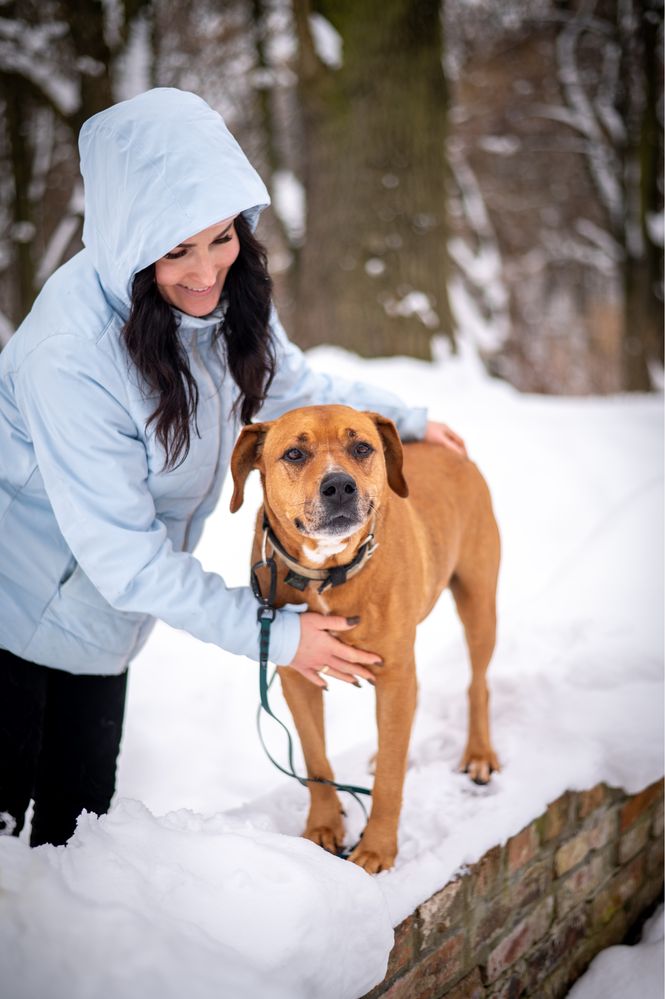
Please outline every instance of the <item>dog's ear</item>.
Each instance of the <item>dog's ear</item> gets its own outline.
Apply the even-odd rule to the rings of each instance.
[[[406,498],[409,493],[408,486],[404,478],[402,470],[403,464],[403,449],[395,423],[391,420],[375,412],[365,413],[373,420],[382,439],[386,464],[388,482],[393,491],[401,497]]]
[[[231,470],[234,486],[234,490],[230,505],[230,512],[235,513],[241,506],[244,499],[244,488],[247,477],[252,469],[257,466],[266,432],[271,423],[257,423],[247,425],[243,427],[237,440],[231,458]]]

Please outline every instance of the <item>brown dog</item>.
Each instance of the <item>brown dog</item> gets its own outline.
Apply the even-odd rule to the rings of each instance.
[[[362,616],[358,627],[336,637],[382,656],[384,665],[375,668],[378,744],[371,814],[365,832],[350,859],[372,873],[391,867],[397,852],[397,830],[417,688],[414,655],[416,625],[427,616],[443,589],[450,585],[465,632],[473,672],[469,692],[469,732],[461,766],[478,783],[486,783],[499,765],[490,741],[486,672],[495,644],[495,597],[499,559],[499,536],[487,487],[475,465],[446,447],[421,443],[407,444],[403,451],[394,423],[379,415],[334,405],[295,409],[273,422],[245,426],[230,461],[234,484],[231,512],[242,506],[245,479],[253,467],[260,468],[266,515],[279,572],[276,606],[305,601],[312,612]],[[322,691],[294,670],[281,666],[278,673],[301,740],[309,777],[334,779],[325,751]],[[339,799],[333,787],[311,783],[311,804],[304,836],[334,852],[343,843],[344,829]],[[263,508],[258,515],[253,560],[258,561],[263,533]]]

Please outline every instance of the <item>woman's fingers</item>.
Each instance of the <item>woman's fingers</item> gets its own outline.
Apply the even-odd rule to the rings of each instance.
[[[318,674],[326,678],[331,677],[357,686],[361,686],[360,679],[363,679],[372,685],[376,685],[374,675],[367,670],[358,666],[332,657],[327,672]]]
[[[463,439],[455,432],[448,425],[434,421],[430,421],[427,423],[424,440],[435,444],[439,444],[450,448],[465,457],[468,457],[466,447]]]
[[[316,686],[322,687],[326,685],[324,677],[327,674],[350,683],[357,683],[358,677],[373,681],[373,675],[367,667],[381,665],[380,657],[375,654],[346,644],[338,639],[333,633],[347,631],[360,622],[358,617],[347,618],[336,615],[328,616],[306,611],[301,617],[301,640],[295,656],[289,665],[295,669]],[[327,672],[320,675],[323,669]]]
[[[336,639],[332,639],[331,647],[327,659],[328,665],[337,671],[346,674],[373,680],[375,675],[366,667],[371,666],[380,667],[383,663],[375,655],[353,647],[348,646]]]

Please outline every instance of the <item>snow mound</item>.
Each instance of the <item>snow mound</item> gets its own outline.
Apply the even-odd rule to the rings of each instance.
[[[665,977],[663,971],[663,906],[645,924],[641,941],[634,946],[612,946],[596,956],[585,975],[577,982],[568,994],[568,999],[626,999],[631,996],[638,996],[642,999],[662,999],[665,991]]]
[[[106,818],[84,814],[67,848],[46,846],[31,851],[25,844],[10,837],[0,839],[0,968],[11,999],[76,999],[93,996],[112,996],[116,999],[229,996],[252,999],[259,995],[279,999],[353,999],[383,979],[393,939],[391,921],[376,882],[356,866],[340,861],[304,840],[256,829],[226,814],[204,818],[185,809],[156,819],[140,802],[122,800]]]

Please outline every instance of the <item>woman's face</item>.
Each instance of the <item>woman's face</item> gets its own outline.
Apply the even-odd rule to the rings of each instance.
[[[202,231],[179,244],[155,263],[155,280],[162,297],[169,303],[183,312],[198,317],[208,315],[217,305],[229,270],[239,254],[239,244],[233,217],[222,221]]]

